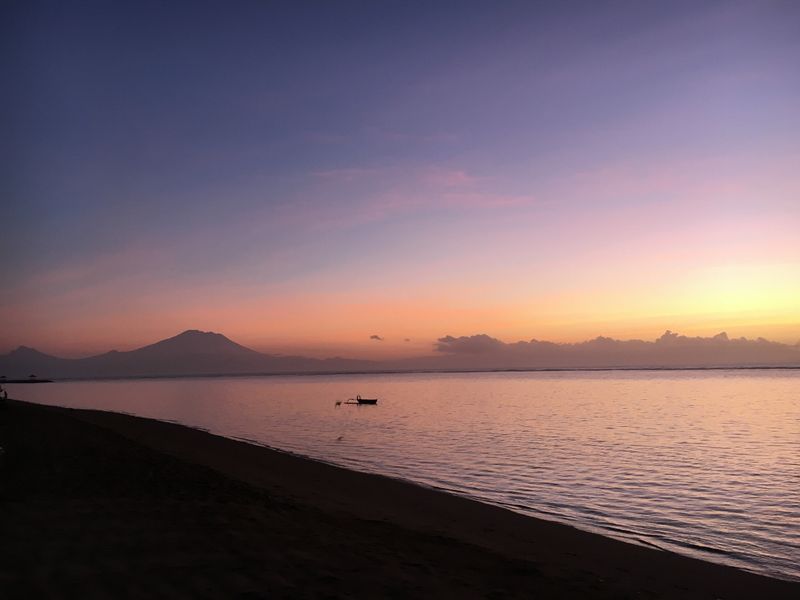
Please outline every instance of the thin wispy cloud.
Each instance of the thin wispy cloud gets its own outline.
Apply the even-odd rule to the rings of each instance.
[[[301,206],[307,220],[315,230],[327,230],[356,227],[390,220],[397,217],[443,210],[512,209],[536,204],[539,200],[532,195],[509,194],[499,190],[500,182],[473,174],[466,169],[437,166],[407,167],[387,166],[383,167],[350,167],[313,171],[310,179],[316,185],[308,191]]]
[[[415,133],[391,130],[372,129],[370,133],[379,138],[388,142],[407,143],[438,144],[446,144],[458,142],[461,137],[454,133],[437,132],[435,133]]]
[[[473,187],[481,180],[477,177],[470,174],[464,169],[431,168],[422,176],[433,186],[439,186],[448,188],[457,187],[461,188],[466,187]]]
[[[329,182],[346,183],[357,180],[361,180],[379,175],[387,171],[383,169],[371,168],[360,168],[353,167],[349,168],[334,169],[315,171],[312,173],[313,177]]]

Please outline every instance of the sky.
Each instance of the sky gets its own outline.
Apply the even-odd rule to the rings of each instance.
[[[23,344],[66,357],[134,348],[188,329],[214,330],[257,350],[318,356],[399,357],[431,353],[439,337],[485,334],[510,342],[531,338],[571,343],[596,337],[656,339],[666,328],[689,335],[761,336],[788,343],[800,341],[800,8],[797,2],[78,2],[3,2],[0,23],[0,61],[4,82],[0,105],[0,352]]]

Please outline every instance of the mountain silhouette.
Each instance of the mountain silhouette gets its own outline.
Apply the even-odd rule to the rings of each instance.
[[[76,378],[170,376],[277,373],[322,372],[374,369],[375,362],[336,358],[323,360],[299,356],[279,356],[263,354],[236,343],[219,333],[188,330],[176,336],[130,351],[120,352],[115,350],[88,358],[68,359],[48,355],[31,348],[22,346],[0,358],[0,374],[13,378],[26,376],[30,373],[53,379]]]
[[[129,356],[152,357],[164,357],[208,355],[238,357],[263,357],[264,355],[234,342],[222,334],[197,330],[188,330],[175,336],[135,350],[128,352]]]

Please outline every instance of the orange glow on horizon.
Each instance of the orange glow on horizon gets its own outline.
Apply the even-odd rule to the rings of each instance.
[[[484,333],[507,342],[536,338],[560,343],[584,341],[600,335],[624,339],[654,339],[668,329],[687,335],[710,336],[725,330],[731,337],[765,338],[793,344],[800,340],[800,316],[794,300],[800,297],[800,285],[793,265],[772,268],[715,267],[688,274],[679,288],[671,284],[622,290],[610,285],[588,294],[577,291],[535,295],[526,289],[527,301],[504,300],[496,287],[489,294],[469,293],[469,286],[431,289],[402,298],[396,289],[360,294],[335,293],[323,296],[285,294],[240,301],[234,293],[201,293],[202,301],[187,302],[183,294],[177,294],[168,302],[135,307],[141,316],[132,323],[122,310],[90,315],[68,322],[56,323],[40,317],[36,329],[27,324],[27,338],[19,330],[6,350],[20,342],[57,355],[80,356],[116,349],[128,351],[189,329],[213,330],[256,350],[274,353],[385,359],[430,354],[436,339],[445,335],[457,336]],[[513,285],[505,290],[508,298],[524,296]],[[371,334],[383,337],[383,341],[370,340]]]

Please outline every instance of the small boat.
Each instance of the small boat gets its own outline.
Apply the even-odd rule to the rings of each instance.
[[[363,398],[359,395],[357,395],[356,398],[350,398],[344,402],[340,400],[336,401],[335,405],[338,407],[342,404],[359,405],[376,405],[379,399],[375,398]]]

